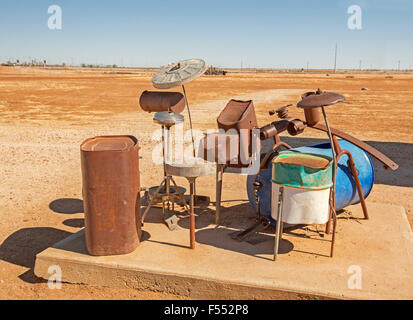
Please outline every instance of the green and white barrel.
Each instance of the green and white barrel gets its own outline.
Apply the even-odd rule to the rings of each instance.
[[[291,224],[323,224],[328,222],[329,218],[329,205],[330,191],[333,184],[332,178],[333,166],[332,158],[326,156],[306,153],[290,152],[287,151],[282,153],[272,161],[272,195],[271,216],[275,221],[277,218],[277,211],[279,199],[279,188],[284,187],[283,195],[282,216],[283,223]]]

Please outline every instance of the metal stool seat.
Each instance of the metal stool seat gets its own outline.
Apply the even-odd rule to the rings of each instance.
[[[194,210],[195,188],[195,182],[196,178],[213,174],[216,172],[216,167],[215,163],[209,163],[199,158],[195,158],[193,161],[185,163],[166,163],[166,171],[167,175],[185,177],[189,181],[190,187],[190,245],[191,249],[195,249],[195,219]],[[182,197],[183,202],[185,203],[185,201]]]

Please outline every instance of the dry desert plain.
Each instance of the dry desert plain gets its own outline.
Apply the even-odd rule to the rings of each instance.
[[[140,110],[138,104],[139,95],[144,90],[152,88],[151,77],[154,70],[96,69],[64,69],[0,67],[0,259],[0,299],[178,299],[183,298],[167,294],[129,289],[100,288],[83,285],[63,284],[62,290],[49,290],[47,282],[34,276],[33,269],[36,254],[83,228],[83,218],[79,145],[87,138],[98,135],[126,134],[135,135],[139,140],[143,158],[141,162],[141,186],[152,186],[161,180],[161,166],[154,166],[151,159],[153,145],[152,132],[158,128],[152,121],[153,116]],[[276,119],[269,117],[268,110],[290,103],[297,104],[301,93],[319,88],[345,94],[347,102],[328,109],[330,124],[337,129],[347,132],[374,146],[398,163],[401,167],[395,172],[385,169],[375,160],[376,183],[367,201],[400,205],[405,208],[410,224],[413,225],[413,74],[384,72],[331,74],[321,73],[236,73],[219,76],[205,76],[187,85],[195,129],[204,130],[216,128],[216,117],[230,98],[254,99],[259,124],[264,125]],[[323,133],[307,130],[296,139],[283,134],[287,142],[294,146],[309,144],[326,138]],[[232,181],[224,180],[224,189],[238,187],[241,199],[246,199],[245,178],[235,176]],[[200,190],[215,200],[215,185],[202,185],[201,179]],[[289,114],[303,119],[302,112],[293,106]],[[237,203],[226,203],[223,214],[237,214],[229,208]]]

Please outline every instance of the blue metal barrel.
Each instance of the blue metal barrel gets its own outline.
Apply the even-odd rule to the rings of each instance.
[[[360,201],[351,171],[347,163],[348,159],[348,155],[343,155],[339,161],[337,173],[335,196],[336,204],[336,210],[342,209],[350,205],[359,203]],[[359,178],[365,199],[371,192],[374,182],[374,169],[369,155],[360,148],[345,140],[339,140],[340,148],[350,151],[353,157],[357,169],[359,173]],[[261,212],[271,218],[271,190],[272,186],[271,182],[272,174],[271,164],[267,169],[261,171],[261,180],[263,187],[259,194],[261,202]],[[301,147],[288,150],[291,151],[300,152],[323,155],[332,157],[332,151],[329,143],[317,144],[319,145]],[[256,179],[256,175],[249,175],[247,181],[247,191],[250,204],[255,212],[256,208],[254,198],[254,192],[253,183]]]

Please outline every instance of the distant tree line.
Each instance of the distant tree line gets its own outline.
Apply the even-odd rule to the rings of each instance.
[[[2,66],[26,66],[24,67],[33,66],[39,67],[52,66],[58,66],[65,67],[68,65],[64,62],[59,64],[49,65],[46,60],[41,60],[33,59],[30,61],[21,61],[17,58],[14,62],[10,60],[4,63],[1,63]],[[108,65],[88,64],[84,64],[84,63],[80,65],[83,68],[117,68],[119,67],[115,64]]]

